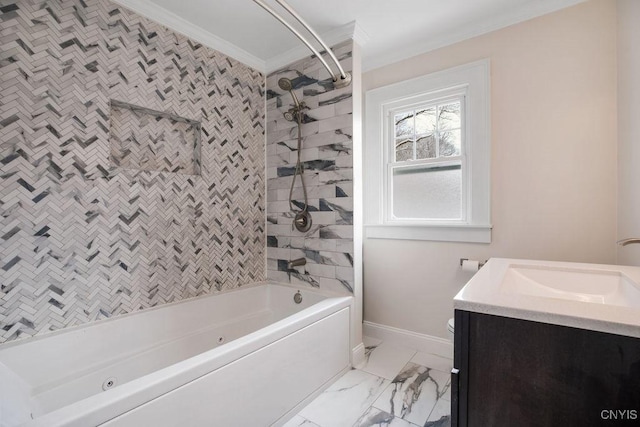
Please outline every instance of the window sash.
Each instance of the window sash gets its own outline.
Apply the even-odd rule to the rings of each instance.
[[[393,108],[387,110],[386,119],[383,125],[385,129],[384,134],[385,158],[383,200],[383,224],[468,224],[468,171],[466,155],[467,145],[466,130],[468,126],[466,115],[466,104],[467,100],[466,91],[462,90],[443,97],[433,98],[417,103],[396,104]],[[435,168],[444,167],[454,165],[460,165],[462,175],[461,180],[461,206],[460,219],[420,218],[408,218],[396,217],[393,213],[393,173],[395,169],[406,168],[423,168],[428,167]],[[436,120],[436,158],[416,159],[416,141],[420,135],[430,135],[428,134],[415,134],[415,111],[436,107],[448,104],[460,101],[460,128],[445,130],[450,131],[460,129],[461,137],[460,156],[439,156],[440,134],[440,121]],[[413,141],[413,160],[396,161],[396,151],[395,116],[404,113],[413,112],[414,130],[411,136]]]
[[[417,141],[419,138],[431,135],[435,135],[436,141],[435,145],[436,155],[436,159],[440,158],[440,143],[441,133],[460,130],[461,134],[461,155],[464,155],[465,137],[464,131],[466,118],[465,103],[466,99],[466,95],[465,91],[458,91],[447,96],[429,99],[425,102],[401,104],[387,111],[386,133],[387,138],[385,144],[390,152],[387,158],[391,162],[397,163],[395,145],[398,140],[405,139],[412,141],[412,159],[401,162],[416,161]],[[436,109],[436,114],[438,107],[456,102],[460,102],[460,127],[442,130],[440,127],[441,120],[436,116],[436,128],[433,133],[416,133],[415,126],[416,113],[420,110]],[[410,136],[402,137],[396,137],[395,128],[395,117],[400,114],[404,114],[412,112],[413,132]]]
[[[465,183],[467,172],[465,158],[458,156],[454,159],[449,159],[441,161],[419,161],[409,164],[404,163],[388,164],[386,168],[386,176],[384,194],[385,194],[384,207],[385,214],[384,223],[389,224],[468,224],[467,207],[467,199],[468,195]],[[393,203],[394,197],[393,188],[394,170],[398,170],[425,169],[425,168],[434,169],[446,168],[452,166],[459,166],[461,170],[461,197],[460,218],[418,218],[396,217],[393,212]]]

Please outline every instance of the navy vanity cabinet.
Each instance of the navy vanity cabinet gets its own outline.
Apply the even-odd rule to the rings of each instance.
[[[452,427],[537,427],[554,426],[571,427],[640,425],[640,339],[588,330],[465,311],[455,310],[454,367],[452,373]]]

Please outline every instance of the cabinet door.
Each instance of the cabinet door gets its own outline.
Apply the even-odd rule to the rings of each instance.
[[[458,404],[460,409],[464,409],[466,417],[459,414],[460,426],[478,427],[579,426],[640,425],[640,339],[580,329],[468,312],[468,320],[460,340],[467,349],[466,359],[461,355],[459,359],[467,365],[462,367],[459,388],[467,387],[466,395],[460,394],[466,401]],[[466,369],[466,375],[462,375],[462,369]]]

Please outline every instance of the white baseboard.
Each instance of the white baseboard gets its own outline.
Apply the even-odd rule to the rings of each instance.
[[[354,368],[356,368],[363,364],[365,361],[365,347],[363,343],[359,343],[356,347],[352,349],[351,361]]]
[[[447,339],[414,332],[389,326],[363,321],[363,335],[369,337],[378,339],[383,341],[396,343],[413,349],[417,351],[434,354],[444,357],[452,357],[453,351],[453,343]]]

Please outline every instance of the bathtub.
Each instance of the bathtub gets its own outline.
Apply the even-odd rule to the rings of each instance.
[[[297,289],[289,286],[262,283],[151,309],[0,346],[0,426],[50,427],[59,426],[215,426],[227,427],[281,425],[316,395],[350,367],[349,324],[352,297],[333,296],[301,288],[302,303],[293,301]]]

